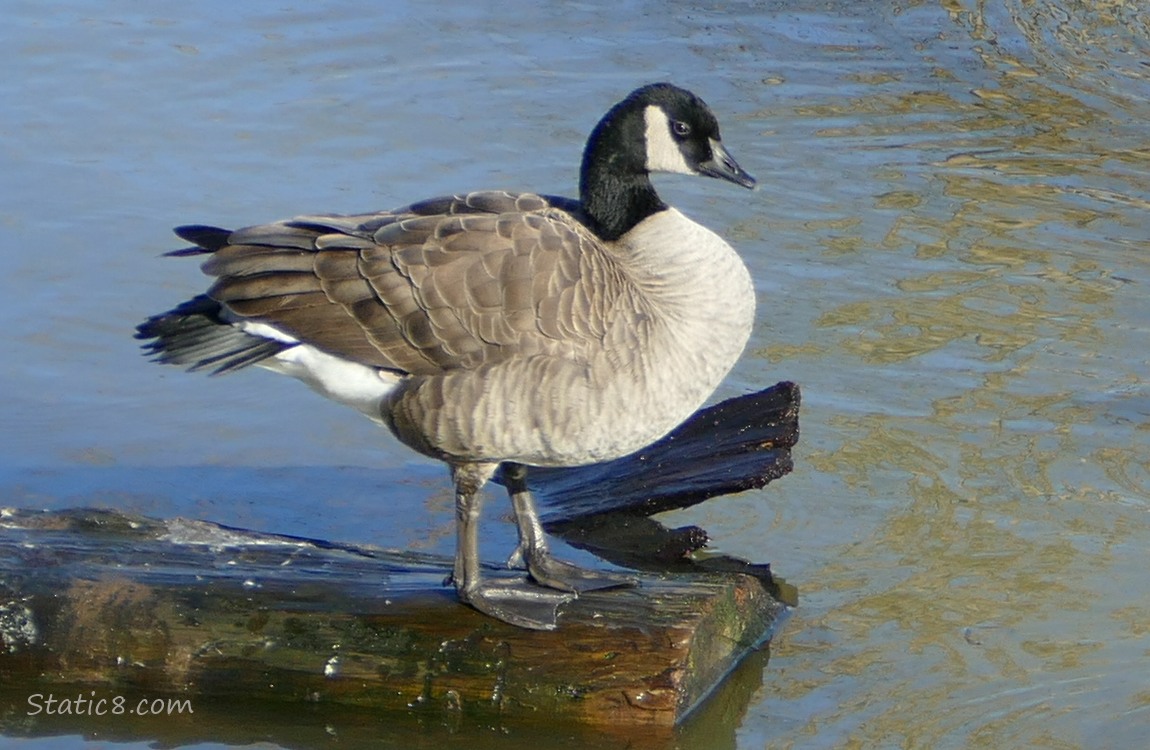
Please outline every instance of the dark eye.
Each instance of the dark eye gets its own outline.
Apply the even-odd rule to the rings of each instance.
[[[672,121],[672,127],[673,133],[680,138],[690,135],[691,131],[690,125],[682,121]]]

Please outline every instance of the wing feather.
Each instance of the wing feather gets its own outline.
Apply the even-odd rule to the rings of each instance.
[[[618,285],[593,287],[606,274],[619,275],[607,250],[568,210],[578,205],[536,195],[492,191],[430,199],[395,211],[351,216],[312,215],[234,231],[224,239],[217,233],[200,233],[214,251],[202,268],[217,279],[208,293],[235,317],[267,323],[325,351],[363,363],[414,374],[430,374],[458,368],[471,369],[515,355],[545,352],[576,358],[604,337]]]

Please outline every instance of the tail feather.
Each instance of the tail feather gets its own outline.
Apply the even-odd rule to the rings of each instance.
[[[158,363],[185,366],[190,372],[211,368],[212,374],[221,374],[252,365],[290,348],[293,344],[246,333],[223,319],[221,304],[205,295],[200,295],[167,312],[153,316],[137,326],[135,338],[147,341],[142,348]]]
[[[164,253],[164,257],[180,257],[213,253],[227,245],[232,232],[221,228],[205,225],[185,225],[173,229],[180,238],[193,243],[194,247],[187,247]]]
[[[214,252],[228,244],[233,231],[207,225],[185,225],[177,227],[173,230],[177,236],[209,252]]]

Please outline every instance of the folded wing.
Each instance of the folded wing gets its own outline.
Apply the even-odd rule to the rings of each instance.
[[[353,216],[310,216],[213,235],[205,228],[186,228],[180,233],[213,254],[202,267],[217,279],[207,295],[222,304],[234,319],[263,323],[331,354],[364,364],[414,374],[431,374],[453,369],[472,369],[513,356],[549,353],[579,359],[602,338],[624,283],[609,252],[572,214],[573,205],[535,195],[483,192],[430,200],[391,212]]]

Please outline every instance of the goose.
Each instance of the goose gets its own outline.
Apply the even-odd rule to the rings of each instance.
[[[403,445],[448,464],[454,484],[457,534],[454,564],[448,579],[463,603],[515,626],[546,630],[557,628],[558,608],[584,591],[631,585],[634,580],[618,573],[583,569],[552,557],[527,481],[529,467],[575,466],[601,462],[632,453],[662,438],[704,403],[739,358],[750,335],[756,306],[752,279],[740,257],[723,238],[661,201],[649,177],[654,172],[703,175],[753,189],[756,182],[723,147],[715,114],[698,96],[669,82],[641,86],[608,110],[589,135],[581,165],[578,200],[534,193],[483,191],[428,199],[393,210],[359,215],[315,214],[234,230],[194,224],[173,230],[191,246],[166,255],[208,255],[201,269],[215,280],[206,292],[139,324],[136,335],[154,361],[220,374],[256,366],[294,377],[336,402],[350,406],[390,430]],[[482,488],[501,466],[514,513],[519,542],[508,563],[528,572],[515,578],[483,575],[477,550]]]

